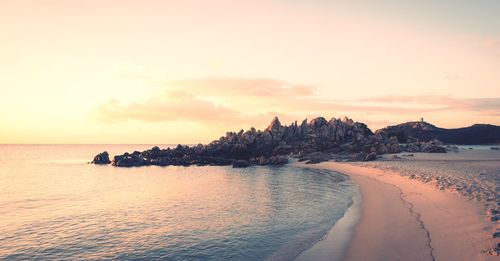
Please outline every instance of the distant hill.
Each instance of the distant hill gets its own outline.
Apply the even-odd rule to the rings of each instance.
[[[427,141],[437,139],[445,143],[463,145],[477,145],[500,144],[500,126],[485,124],[477,124],[467,127],[452,129],[439,128],[429,123],[422,121],[416,122],[409,122],[386,127],[375,132],[390,137],[394,136],[397,137],[399,142],[404,143],[410,138],[417,139],[420,141]]]

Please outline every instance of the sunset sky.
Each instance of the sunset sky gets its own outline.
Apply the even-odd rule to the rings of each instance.
[[[424,118],[431,123],[443,127],[460,127],[478,123],[500,124],[500,1],[443,0],[439,1],[372,1],[282,0],[224,1],[84,0],[0,0],[0,143],[206,143],[222,135],[228,130],[247,129],[251,126],[262,129],[278,114],[284,124],[321,115],[327,118],[346,116],[367,124],[372,130],[392,124]]]

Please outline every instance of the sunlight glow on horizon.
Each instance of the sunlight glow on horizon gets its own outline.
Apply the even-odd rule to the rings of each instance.
[[[3,33],[0,43],[0,109],[0,143],[205,143],[217,138],[227,131],[236,131],[254,126],[262,130],[276,114],[286,124],[315,116],[334,117],[346,116],[367,124],[373,130],[392,124],[423,118],[440,127],[462,127],[477,123],[500,124],[500,19],[494,17],[494,10],[500,10],[500,3],[493,1],[455,1],[403,5],[392,1],[370,2],[364,5],[343,3],[339,1],[235,1],[223,0],[210,2],[188,1],[57,1],[19,1],[8,0],[0,2],[0,29]]]

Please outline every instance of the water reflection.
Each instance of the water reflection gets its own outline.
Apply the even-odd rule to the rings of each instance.
[[[353,187],[350,181],[341,176],[330,173],[290,167],[253,167],[245,169],[233,169],[229,167],[159,167],[155,166],[127,169],[86,164],[83,159],[95,154],[96,146],[77,146],[18,147],[0,146],[0,243],[0,258],[87,259],[143,259],[160,258],[172,260],[218,260],[222,259],[251,260],[261,260],[266,258],[289,259],[321,237],[349,206]],[[121,152],[126,150],[121,146],[112,148]]]

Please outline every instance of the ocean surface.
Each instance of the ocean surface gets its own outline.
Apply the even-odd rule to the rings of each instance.
[[[88,260],[117,259],[135,260],[146,259],[185,260],[290,260],[325,236],[337,220],[341,218],[351,204],[356,188],[352,181],[346,176],[326,171],[308,169],[290,166],[276,167],[253,167],[242,169],[227,167],[158,167],[120,168],[87,164],[95,154],[107,150],[112,155],[148,149],[153,145],[0,145],[0,259],[84,259]]]

